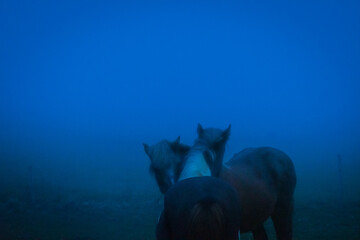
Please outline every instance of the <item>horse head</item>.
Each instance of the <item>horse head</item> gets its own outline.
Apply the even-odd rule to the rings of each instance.
[[[198,132],[198,137],[194,143],[198,145],[205,146],[207,149],[203,154],[211,170],[211,175],[217,177],[221,174],[220,173],[223,161],[223,157],[225,152],[225,147],[230,135],[231,125],[229,125],[227,129],[223,130],[216,128],[204,128],[198,123],[197,134]]]
[[[163,194],[176,182],[179,177],[183,160],[186,155],[190,149],[190,147],[186,145],[180,143],[180,136],[175,141],[171,142],[167,140],[163,140],[154,145],[150,146],[147,144],[143,144],[145,152],[150,159],[150,171],[154,176],[160,189]]]

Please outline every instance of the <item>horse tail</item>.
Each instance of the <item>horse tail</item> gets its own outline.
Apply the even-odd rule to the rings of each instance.
[[[187,233],[187,239],[191,240],[202,239],[206,239],[219,240],[223,239],[225,232],[226,222],[224,211],[222,207],[217,200],[211,197],[206,197],[195,204],[191,210],[190,215],[188,222]]]

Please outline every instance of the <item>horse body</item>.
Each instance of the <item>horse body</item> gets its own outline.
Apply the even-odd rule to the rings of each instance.
[[[267,187],[265,183],[252,176],[240,176],[239,173],[234,171],[230,168],[225,168],[221,173],[221,178],[225,180],[231,184],[236,190],[241,201],[242,207],[244,209],[242,213],[241,219],[243,219],[240,229],[242,233],[251,231],[255,229],[258,225],[263,223],[271,214],[276,202],[276,196],[272,191],[267,189]]]
[[[210,177],[220,173],[215,163],[221,162],[223,157],[226,142],[228,138],[230,127],[224,131],[217,130],[210,131],[212,139],[196,139],[193,146],[190,148],[181,148],[186,150],[186,155],[175,154],[176,145],[179,144],[179,138],[172,144],[168,141],[164,140],[154,146],[150,147],[144,143],[144,149],[151,160],[151,169],[155,174],[158,184],[162,182],[163,186],[158,185],[162,191],[169,187],[171,176],[167,175],[174,166],[180,168],[172,171],[177,174],[177,182],[165,193],[164,208],[158,223],[156,234],[158,240],[233,240],[237,239],[240,215],[238,209],[240,206],[236,192],[234,188],[224,181],[218,178]],[[180,164],[174,163],[173,160],[183,159]],[[209,147],[214,147],[217,151],[216,155]]]
[[[224,165],[220,174],[221,178],[227,181],[237,190],[242,206],[242,221],[240,227],[241,232],[253,231],[255,237],[260,233],[264,236],[263,222],[271,216],[279,239],[291,239],[292,225],[293,194],[296,183],[296,176],[293,164],[289,157],[284,153],[279,150],[269,147],[262,147],[258,148],[247,148],[237,154]],[[266,232],[264,237],[260,237],[257,239],[266,239]]]
[[[218,178],[210,177],[193,177],[178,182],[165,194],[164,203],[164,210],[157,225],[156,235],[158,240],[238,240],[238,231],[240,223],[240,206],[238,196],[236,190],[228,183]]]
[[[229,136],[230,127],[222,133],[217,129],[203,129],[200,124],[198,127],[198,138],[196,142],[201,144],[206,149],[203,153],[204,158],[207,162],[211,170],[211,175],[222,179],[226,181],[235,189],[240,200],[239,204],[242,210],[240,215],[241,221],[240,228],[241,232],[252,232],[255,240],[267,240],[267,235],[263,226],[264,221],[271,217],[273,221],[278,240],[292,240],[292,234],[293,195],[296,183],[296,176],[293,164],[291,160],[286,154],[279,150],[271,147],[247,148],[236,154],[226,164],[223,164],[223,157],[225,149],[225,143]],[[173,161],[167,156],[172,156],[173,152],[164,152],[162,158],[166,161]],[[184,168],[183,164],[178,164],[176,172],[181,173]],[[186,162],[186,158],[182,155],[176,154],[182,163]],[[189,155],[190,148],[181,148]],[[148,154],[151,160],[157,158]],[[158,178],[167,174],[162,172]]]

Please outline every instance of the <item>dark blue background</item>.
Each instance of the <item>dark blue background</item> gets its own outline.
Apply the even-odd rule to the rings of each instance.
[[[41,172],[45,180],[64,183],[63,178],[70,184],[75,182],[97,184],[107,178],[114,182],[120,180],[116,177],[124,168],[136,178],[138,169],[147,169],[148,161],[142,149],[141,142],[154,143],[163,138],[174,139],[179,135],[190,145],[196,136],[196,124],[224,128],[230,123],[233,127],[226,158],[245,147],[267,145],[281,148],[292,155],[300,175],[336,163],[336,154],[342,153],[349,169],[359,165],[360,119],[360,1],[295,1],[257,2],[249,1],[221,2],[193,1],[178,3],[128,1],[0,1],[0,159],[3,170],[14,176],[30,165]]]

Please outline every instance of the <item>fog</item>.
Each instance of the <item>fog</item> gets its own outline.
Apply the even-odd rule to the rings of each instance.
[[[154,144],[162,139],[174,140],[179,135],[182,142],[191,145],[196,137],[196,127],[199,122],[205,127],[225,128],[232,123],[231,136],[228,142],[224,160],[246,147],[269,146],[279,148],[288,154],[294,162],[298,177],[296,199],[332,201],[339,198],[341,191],[337,154],[341,155],[344,198],[351,201],[360,201],[360,176],[358,172],[360,165],[360,67],[360,7],[357,1],[287,2],[244,2],[223,4],[199,2],[170,3],[165,1],[148,3],[137,1],[116,3],[109,1],[84,3],[69,1],[54,2],[40,1],[34,2],[6,1],[0,4],[1,35],[0,42],[0,190],[11,195],[23,185],[43,185],[50,188],[79,189],[110,193],[137,192],[150,192],[152,199],[161,194],[148,170],[149,160],[143,150],[142,143]]]

